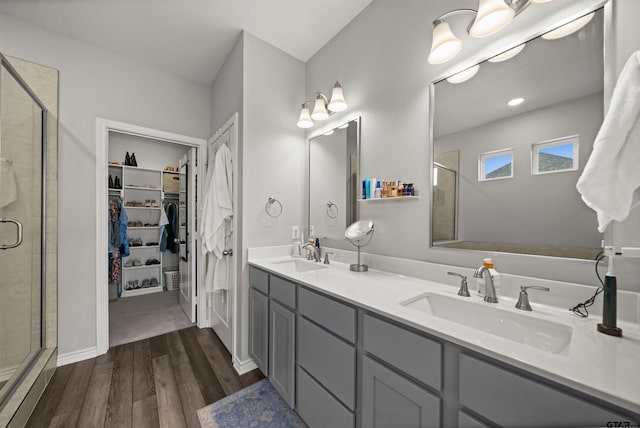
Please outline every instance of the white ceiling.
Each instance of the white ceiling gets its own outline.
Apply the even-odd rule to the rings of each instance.
[[[241,32],[245,30],[304,62],[312,56],[367,6],[373,0],[0,0],[0,13],[7,14],[71,37],[140,61],[166,71],[203,84],[210,84],[224,62]]]

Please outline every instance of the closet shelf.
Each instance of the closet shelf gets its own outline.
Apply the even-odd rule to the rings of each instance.
[[[127,270],[137,270],[154,268],[158,268],[162,265],[160,264],[154,264],[152,265],[132,266],[128,267],[124,266],[124,269]]]
[[[140,246],[129,246],[129,249],[155,249],[159,248],[159,245],[150,246],[144,245]]]
[[[160,227],[158,226],[128,226],[128,229],[144,230],[147,229],[157,229]]]
[[[122,297],[129,297],[156,293],[161,292],[163,291],[163,287],[159,285],[158,286],[145,288],[141,288],[132,290],[122,290]]]
[[[135,210],[159,210],[162,208],[158,207],[137,207],[125,206],[124,208],[128,210],[132,209]]]
[[[142,186],[137,186],[125,185],[124,188],[128,190],[134,190],[153,191],[161,191],[161,189],[157,187],[154,188]]]

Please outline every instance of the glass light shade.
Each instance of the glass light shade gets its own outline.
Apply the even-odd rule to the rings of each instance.
[[[546,3],[552,1],[550,0],[529,0],[533,3]]]
[[[300,128],[309,128],[313,126],[314,124],[310,116],[310,114],[309,109],[303,106],[300,112],[300,115],[298,120],[297,125]]]
[[[515,15],[515,11],[502,0],[479,0],[478,11],[474,22],[469,30],[469,34],[473,37],[479,38],[491,35],[503,28],[510,23]]]
[[[517,46],[504,52],[493,57],[487,60],[490,62],[495,63],[505,61],[514,57],[520,53],[524,48],[527,45],[524,43],[522,44]]]
[[[553,40],[561,38],[569,35],[579,30],[589,23],[592,19],[595,13],[593,12],[589,14],[568,23],[556,29],[542,35],[541,38],[548,40]]]
[[[452,84],[456,84],[464,82],[472,78],[478,71],[480,66],[481,65],[477,64],[460,72],[448,78],[447,77],[447,81]]]
[[[432,45],[428,60],[429,64],[441,64],[447,62],[458,54],[462,48],[462,42],[453,34],[449,25],[447,22],[442,21],[433,28]]]
[[[331,99],[328,105],[328,109],[334,112],[341,112],[347,109],[348,106],[344,97],[342,88],[339,83],[336,83],[332,91]]]
[[[323,120],[328,119],[329,115],[326,108],[324,99],[318,95],[315,102],[313,111],[311,114],[311,118],[314,120]]]

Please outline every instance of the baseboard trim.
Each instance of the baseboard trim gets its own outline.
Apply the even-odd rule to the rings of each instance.
[[[233,366],[236,371],[239,375],[242,375],[247,373],[257,368],[257,366],[252,359],[249,359],[242,361],[234,357],[233,362]]]
[[[97,347],[92,347],[76,351],[58,355],[57,362],[58,367],[70,364],[89,359],[97,357]]]

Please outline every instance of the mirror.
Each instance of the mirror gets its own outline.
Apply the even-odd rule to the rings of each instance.
[[[343,234],[346,227],[357,220],[358,179],[360,120],[357,118],[309,140],[309,224],[314,230],[313,235],[322,238],[342,239]]]
[[[476,73],[468,80],[455,84],[446,78],[432,84],[431,97],[433,165],[431,247],[529,254],[572,258],[593,259],[600,250],[602,235],[597,232],[596,215],[582,201],[575,186],[591,151],[593,142],[603,119],[603,12],[600,8],[585,27],[567,36],[551,40],[543,35],[529,41],[515,57],[497,63],[495,57],[481,63]]]

